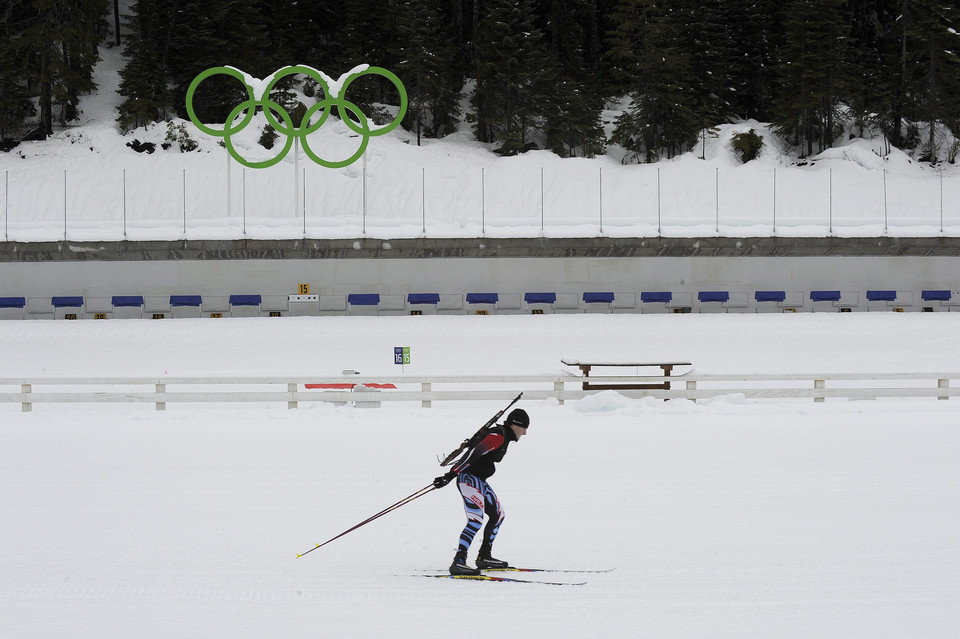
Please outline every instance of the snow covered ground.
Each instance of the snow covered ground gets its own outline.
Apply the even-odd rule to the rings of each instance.
[[[118,48],[101,48],[102,61],[97,68],[98,93],[81,99],[81,120],[44,141],[24,143],[9,153],[0,153],[0,209],[3,240],[30,241],[174,240],[178,239],[412,237],[779,236],[931,236],[960,234],[960,170],[953,164],[923,165],[897,149],[888,150],[882,137],[844,137],[837,147],[803,161],[772,134],[768,124],[752,121],[722,125],[695,150],[669,161],[640,165],[622,165],[623,150],[612,145],[602,157],[563,159],[545,150],[502,159],[487,145],[476,142],[467,122],[453,135],[417,146],[415,135],[399,129],[370,141],[364,161],[335,171],[317,166],[300,151],[268,169],[246,169],[230,159],[219,138],[202,134],[190,121],[176,121],[199,145],[196,151],[182,154],[176,142],[163,151],[169,129],[166,122],[120,134],[115,121],[122,56]],[[309,138],[310,147],[329,161],[350,157],[360,144],[355,134],[333,118]],[[233,138],[239,152],[253,162],[276,156],[283,140],[270,152],[257,143],[266,121],[262,114]],[[753,129],[765,139],[757,160],[742,165],[731,146],[732,136]],[[609,135],[622,105],[614,105],[602,115]],[[154,153],[139,153],[127,146],[135,142],[155,144]],[[319,69],[334,77],[345,69]]]
[[[746,402],[735,395],[707,402],[629,400],[606,393],[573,403],[521,402],[533,420],[528,436],[512,447],[492,481],[508,512],[496,545],[497,554],[520,566],[616,570],[600,574],[546,573],[537,577],[587,584],[563,587],[425,579],[421,571],[446,569],[464,520],[455,488],[434,492],[308,555],[301,554],[427,484],[441,471],[436,461],[501,407],[493,403],[385,404],[380,410],[301,403],[301,408],[171,404],[161,413],[149,405],[37,405],[27,414],[16,404],[0,404],[0,638],[45,638],[443,637],[488,631],[504,637],[954,637],[960,621],[960,402],[935,400]],[[410,375],[559,372],[561,356],[689,356],[697,372],[954,371],[960,349],[956,313],[783,315],[387,317],[0,323],[0,377],[80,375],[334,374],[351,367],[368,374],[396,374],[392,346],[411,345]]]

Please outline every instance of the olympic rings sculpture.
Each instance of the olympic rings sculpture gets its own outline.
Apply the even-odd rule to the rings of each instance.
[[[342,168],[362,157],[370,138],[386,134],[399,126],[407,110],[407,92],[398,77],[386,69],[361,65],[347,72],[335,81],[310,66],[296,65],[281,68],[273,73],[268,83],[251,77],[238,69],[227,66],[214,67],[201,72],[189,85],[186,95],[186,109],[191,121],[203,132],[211,136],[222,137],[231,156],[244,166],[251,168],[268,168],[283,160],[297,138],[307,156],[319,165],[329,168]],[[238,79],[246,89],[248,99],[242,102],[231,111],[222,129],[210,128],[199,121],[193,108],[193,97],[198,87],[205,79],[218,74],[227,75]],[[380,75],[394,84],[400,96],[400,109],[394,120],[382,127],[372,128],[368,118],[358,106],[343,97],[353,81],[367,74]],[[278,156],[262,161],[249,161],[238,152],[231,137],[245,128],[253,119],[258,107],[262,108],[267,122],[280,134],[286,136],[286,141]],[[306,137],[321,128],[335,107],[343,124],[362,138],[359,149],[346,160],[329,160],[319,157],[310,147]],[[290,115],[281,105],[270,99],[270,93],[281,79],[293,74],[303,74],[316,81],[323,91],[324,99],[308,108],[299,126],[294,126]],[[310,123],[310,118],[321,111],[318,122]],[[244,117],[237,124],[237,119],[242,112]],[[273,115],[278,114],[282,123]],[[356,121],[347,115],[348,111]]]

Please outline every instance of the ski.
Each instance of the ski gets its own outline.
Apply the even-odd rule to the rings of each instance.
[[[593,570],[595,569],[562,569],[540,568],[514,567],[509,566],[502,568],[492,568],[482,569],[483,573],[496,572],[542,573],[575,574],[597,574],[613,572],[615,568]],[[419,569],[423,572],[432,572],[431,570],[425,569]]]
[[[545,572],[556,573],[583,574],[595,574],[612,572],[616,568],[594,570],[590,569],[561,569],[539,568],[509,567],[497,568],[483,569],[484,572],[507,572],[538,573]]]
[[[581,586],[586,584],[586,582],[578,582],[574,583],[568,582],[559,582],[501,577],[489,575],[460,575],[438,574],[420,574],[416,576],[436,578],[461,579],[477,581],[532,584],[563,586]]]

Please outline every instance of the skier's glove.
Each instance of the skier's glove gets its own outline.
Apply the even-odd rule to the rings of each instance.
[[[434,488],[438,489],[443,487],[447,485],[457,474],[451,471],[445,474],[434,479],[433,484]]]

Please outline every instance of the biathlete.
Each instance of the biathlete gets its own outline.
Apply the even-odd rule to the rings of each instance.
[[[449,472],[435,479],[434,486],[440,488],[446,485],[456,476],[458,488],[462,496],[467,522],[460,535],[458,548],[449,570],[451,575],[479,575],[482,569],[509,567],[507,562],[492,557],[492,546],[504,518],[504,511],[493,489],[487,481],[496,471],[495,464],[503,459],[511,442],[517,441],[528,431],[529,417],[523,409],[514,409],[502,425],[495,424],[486,429],[475,445],[465,452]],[[476,562],[476,569],[467,566],[467,554],[474,538],[483,525],[484,512],[488,518]]]

